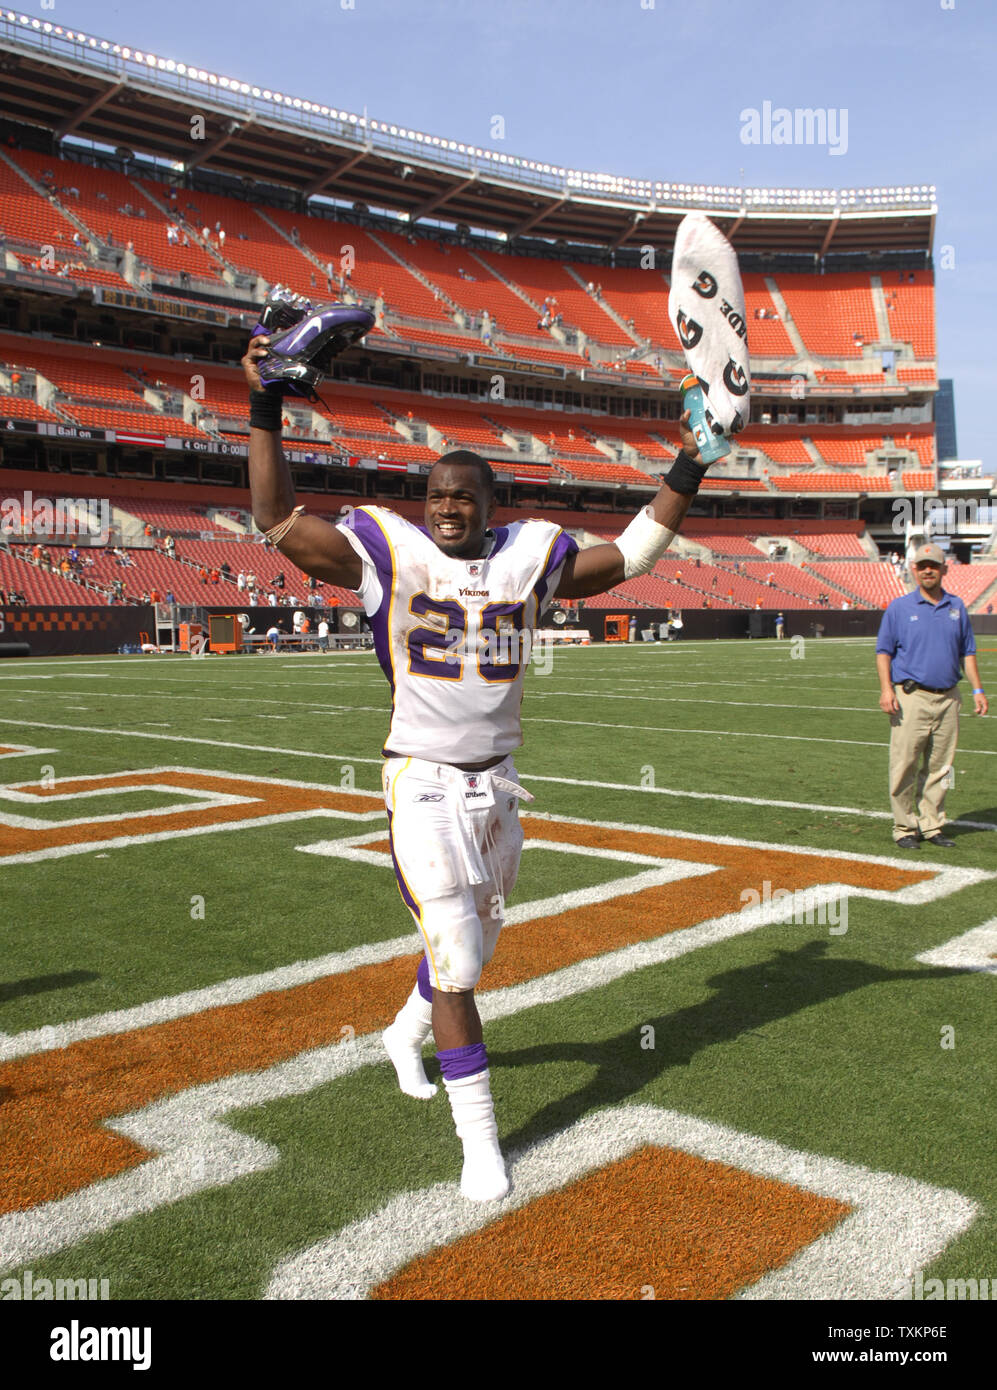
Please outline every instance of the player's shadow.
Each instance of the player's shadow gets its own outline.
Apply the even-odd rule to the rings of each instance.
[[[580,1089],[547,1104],[502,1142],[507,1149],[520,1148],[566,1128],[593,1110],[621,1104],[669,1068],[687,1066],[699,1051],[750,1034],[821,1003],[872,985],[905,980],[915,982],[950,976],[953,970],[942,967],[892,971],[855,959],[824,959],[827,941],[811,941],[792,951],[776,951],[772,957],[755,965],[736,967],[713,976],[705,982],[716,992],[709,998],[680,1010],[640,1021],[619,1035],[592,1043],[548,1043],[508,1052],[488,1048],[491,1067],[549,1066],[553,1062],[581,1063],[594,1072]],[[641,1048],[642,1028],[653,1025],[654,1048]]]
[[[0,982],[0,1004],[24,997],[70,987],[74,985],[92,982],[100,978],[96,972],[79,970],[55,974],[44,975],[6,982]]]
[[[997,826],[997,807],[988,808],[961,813],[958,817],[958,821],[965,821],[976,822],[982,825]],[[969,836],[995,833],[991,830],[980,829],[948,821],[942,833],[954,839]]]

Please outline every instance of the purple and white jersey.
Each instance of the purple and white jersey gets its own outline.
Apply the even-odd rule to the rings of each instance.
[[[439,762],[469,765],[505,754],[521,745],[520,708],[531,633],[556,590],[564,561],[579,547],[554,523],[534,519],[496,528],[490,550],[482,559],[466,560],[446,556],[423,529],[384,507],[367,506],[355,509],[339,527],[363,561],[363,575],[358,591],[372,628],[376,654],[392,689],[393,709],[384,751]]]

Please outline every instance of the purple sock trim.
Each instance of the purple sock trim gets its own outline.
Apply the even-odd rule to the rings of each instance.
[[[435,1054],[440,1063],[443,1079],[452,1081],[477,1074],[485,1070],[488,1065],[487,1051],[483,1042],[454,1049],[439,1051]]]
[[[428,961],[424,955],[420,961],[417,973],[417,984],[421,997],[428,1002],[432,1003],[433,995],[433,991],[430,982]]]

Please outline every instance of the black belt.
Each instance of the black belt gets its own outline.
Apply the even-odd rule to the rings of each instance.
[[[954,687],[937,688],[929,687],[911,680],[907,680],[902,683],[902,689],[908,694],[912,693],[915,689],[935,694],[944,694]]]

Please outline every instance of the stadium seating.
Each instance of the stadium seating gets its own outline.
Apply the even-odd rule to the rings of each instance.
[[[168,219],[143,195],[132,181],[119,173],[28,151],[15,151],[11,157],[37,181],[43,181],[43,175],[51,171],[52,183],[61,203],[84,223],[99,241],[123,249],[131,243],[138,258],[156,268],[175,273],[184,271],[203,279],[218,280],[218,266],[191,237],[187,247],[167,241]]]
[[[735,436],[735,448],[737,453],[762,452],[775,463],[786,464],[811,463],[812,459],[802,442],[803,426],[776,426],[755,428],[750,426]]]
[[[439,299],[407,269],[399,264],[378,242],[406,244],[403,239],[379,232],[376,240],[359,226],[267,208],[266,216],[290,235],[296,232],[301,244],[309,248],[326,268],[331,264],[334,278],[343,273],[352,252],[353,265],[348,278],[350,286],[371,300],[382,295],[389,310],[425,319],[452,323],[451,313],[445,301]],[[321,288],[321,274],[310,264],[309,270],[318,274]]]
[[[280,283],[308,296],[328,297],[327,279],[316,266],[267,222],[247,203],[205,192],[180,190],[176,206],[189,224],[200,232],[207,228],[210,235],[206,238],[225,260],[244,272],[261,275],[270,283]],[[163,186],[144,181],[157,198],[164,201],[170,191]],[[226,235],[223,243],[217,229],[219,225]]]
[[[129,515],[137,518],[166,534],[171,533],[176,536],[186,532],[201,533],[212,529],[205,510],[197,507],[158,501],[154,502],[125,495],[113,497],[114,504]]]
[[[6,242],[40,249],[45,244],[55,248],[57,262],[63,262],[68,258],[76,259],[80,253],[73,243],[73,236],[79,229],[47,199],[41,195],[4,161],[0,159],[0,206],[2,210],[2,226]],[[49,161],[45,168],[53,168],[58,161]]]
[[[613,463],[607,460],[602,462],[560,458],[555,458],[552,463],[556,469],[565,475],[583,480],[618,484],[623,483],[642,485],[651,485],[651,479],[645,474],[628,465]]]
[[[887,475],[831,474],[813,472],[804,474],[792,474],[782,477],[777,476],[772,478],[773,485],[781,492],[842,492],[855,493],[892,492],[892,479]]]
[[[853,272],[823,276],[783,273],[777,276],[778,287],[808,352],[819,357],[862,357],[862,343],[876,341],[878,334],[869,274]]]
[[[487,353],[492,349],[483,343],[480,337],[454,332],[438,332],[392,321],[388,326],[389,330],[388,337],[396,337],[403,341],[430,344],[437,347],[454,349],[467,353]]]
[[[567,350],[532,344],[526,345],[500,340],[494,345],[501,351],[512,358],[524,361],[533,361],[570,367],[578,371],[585,367],[585,361],[579,354]]]
[[[484,254],[481,258],[523,290],[534,303],[542,308],[545,299],[549,301],[552,317],[560,313],[565,326],[578,328],[594,341],[610,346],[622,346],[628,351],[634,344],[633,338],[621,328],[600,303],[580,285],[561,262],[534,257],[511,255],[502,259]]]
[[[721,534],[714,531],[690,530],[688,521],[683,525],[682,534],[684,538],[697,544],[705,546],[716,555],[728,556],[739,559],[745,559],[752,556],[763,557],[765,553],[745,537],[734,535]]]
[[[635,450],[641,457],[659,463],[664,464],[673,460],[678,451],[678,445],[668,446],[652,432],[652,428],[644,429],[631,425],[617,424],[613,419],[600,422],[593,421],[589,427],[601,438],[611,442],[620,442]],[[676,427],[661,422],[658,432]]]
[[[586,284],[591,283],[596,287],[601,286],[602,298],[627,322],[633,321],[634,330],[640,338],[649,340],[654,347],[675,352],[680,351],[680,346],[667,314],[668,284],[658,269],[596,267],[583,264],[575,264],[573,268]]]
[[[820,428],[821,427],[807,427],[807,433],[811,442],[825,462],[855,465],[866,465],[868,453],[882,449],[884,441],[882,435],[854,435],[842,432],[831,433]]]
[[[976,602],[997,582],[997,564],[982,564],[962,565],[950,561],[943,582],[943,587],[963,600],[967,607]],[[990,595],[995,607],[997,609],[997,596]]]
[[[857,534],[838,534],[831,532],[798,531],[788,532],[782,523],[772,523],[772,534],[791,539],[812,553],[821,556],[846,558],[850,557],[867,559],[868,555]]]
[[[893,341],[911,343],[916,359],[932,359],[936,358],[934,287],[933,272],[926,270],[885,273],[882,277],[884,298]]]
[[[817,368],[814,373],[819,384],[848,385],[858,386],[863,385],[881,385],[885,379],[882,371],[871,373],[851,372],[840,369],[823,369]]]
[[[7,594],[13,592],[24,595],[27,602],[61,605],[102,605],[108,601],[104,595],[56,572],[52,572],[28,561],[25,556],[30,553],[27,547],[17,545],[12,553],[0,549],[0,588]],[[53,562],[57,565],[60,558],[59,547],[48,546]],[[87,579],[95,580],[94,570],[88,567],[83,573]]]
[[[784,324],[781,320],[763,275],[755,273],[744,273],[742,277],[744,290],[749,350],[752,357],[776,356],[781,357],[792,357],[796,355],[793,344]]]
[[[707,490],[744,491],[767,491],[765,483],[761,480],[752,478],[718,477],[706,477],[700,487]]]
[[[39,405],[34,399],[0,393],[0,415],[15,419],[32,420],[57,421],[58,417],[48,410]]]
[[[861,561],[816,562],[808,563],[806,568],[817,577],[842,588],[863,602],[874,607],[884,607],[894,598],[908,591],[890,562]]]

